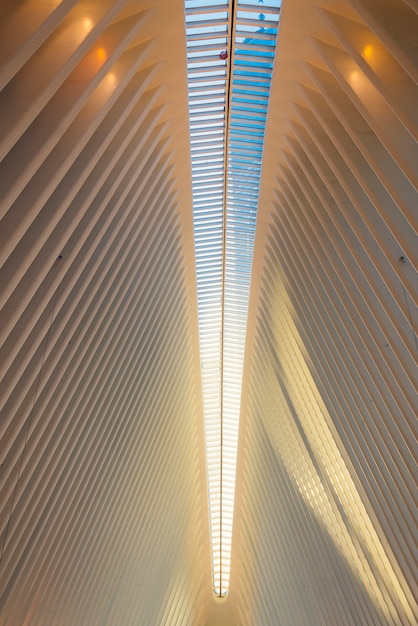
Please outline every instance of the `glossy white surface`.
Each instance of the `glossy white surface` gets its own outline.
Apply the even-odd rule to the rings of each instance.
[[[225,604],[213,603],[203,426],[193,232],[184,1],[65,1],[61,2],[0,2],[2,111],[10,111],[10,126],[2,119],[0,178],[1,291],[0,542],[0,623],[4,626],[205,625],[268,626],[357,625],[409,626],[417,622],[416,589],[417,240],[416,147],[416,15],[413,1],[375,0],[288,0],[283,5],[264,147],[246,343],[230,587]],[[21,25],[15,39],[9,35],[10,24]],[[52,46],[44,69],[44,46]]]

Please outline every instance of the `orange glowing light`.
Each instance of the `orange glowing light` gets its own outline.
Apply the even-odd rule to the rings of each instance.
[[[350,72],[349,78],[350,82],[353,86],[357,86],[359,83],[361,79],[361,75],[359,71],[358,70],[354,70]]]
[[[96,53],[99,60],[102,61],[106,60],[107,56],[106,51],[105,49],[101,47],[102,48],[98,48]]]
[[[370,59],[373,55],[374,50],[373,46],[369,44],[368,46],[367,44],[363,50],[363,55],[365,59]]]
[[[84,18],[83,22],[83,26],[86,33],[87,33],[92,29],[93,25],[93,23],[91,19],[89,18]]]
[[[106,77],[107,83],[109,87],[114,87],[116,84],[116,76],[113,72],[109,72]]]

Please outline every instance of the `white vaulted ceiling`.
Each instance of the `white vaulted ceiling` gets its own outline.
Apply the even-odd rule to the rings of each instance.
[[[229,596],[222,604],[213,599],[194,250],[184,1],[180,0],[64,0],[60,2],[3,0],[0,4],[0,215],[1,221],[0,626],[236,625],[241,626],[408,626],[417,623],[416,512],[417,315],[417,13],[413,0],[287,0],[283,2],[264,144],[244,367]]]
[[[191,216],[191,204],[183,14],[180,4],[157,11],[144,2],[80,2],[52,3],[2,3],[2,43],[7,52],[2,97],[2,289],[2,448],[0,624],[201,624],[210,595],[210,569],[196,325]]]

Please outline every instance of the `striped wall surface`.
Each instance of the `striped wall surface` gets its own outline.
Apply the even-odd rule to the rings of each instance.
[[[212,598],[192,221],[184,11],[181,0],[63,0],[59,2],[4,1],[0,3],[0,127],[1,293],[0,626],[168,625],[313,626],[408,626],[417,623],[416,519],[417,196],[416,191],[417,17],[413,0],[284,0],[264,149],[245,363],[230,592],[227,602],[215,605]]]
[[[183,2],[147,2],[64,0],[60,2],[2,2],[0,24],[1,58],[0,132],[1,244],[1,368],[0,625],[85,625],[202,624],[211,587],[193,251]]]
[[[417,171],[417,4],[398,0],[321,1],[289,0],[283,3],[264,154],[249,327],[238,475],[241,479],[236,514],[230,588],[236,607],[236,624],[297,626],[374,625],[408,626],[417,623],[417,442],[417,224],[418,220]]]

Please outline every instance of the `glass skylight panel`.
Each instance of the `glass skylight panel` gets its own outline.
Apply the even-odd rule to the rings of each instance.
[[[229,583],[238,432],[244,349],[264,132],[281,0],[240,0],[228,2],[220,0],[185,0],[193,207],[202,385],[206,444],[206,459],[214,593],[222,597],[228,593]]]

